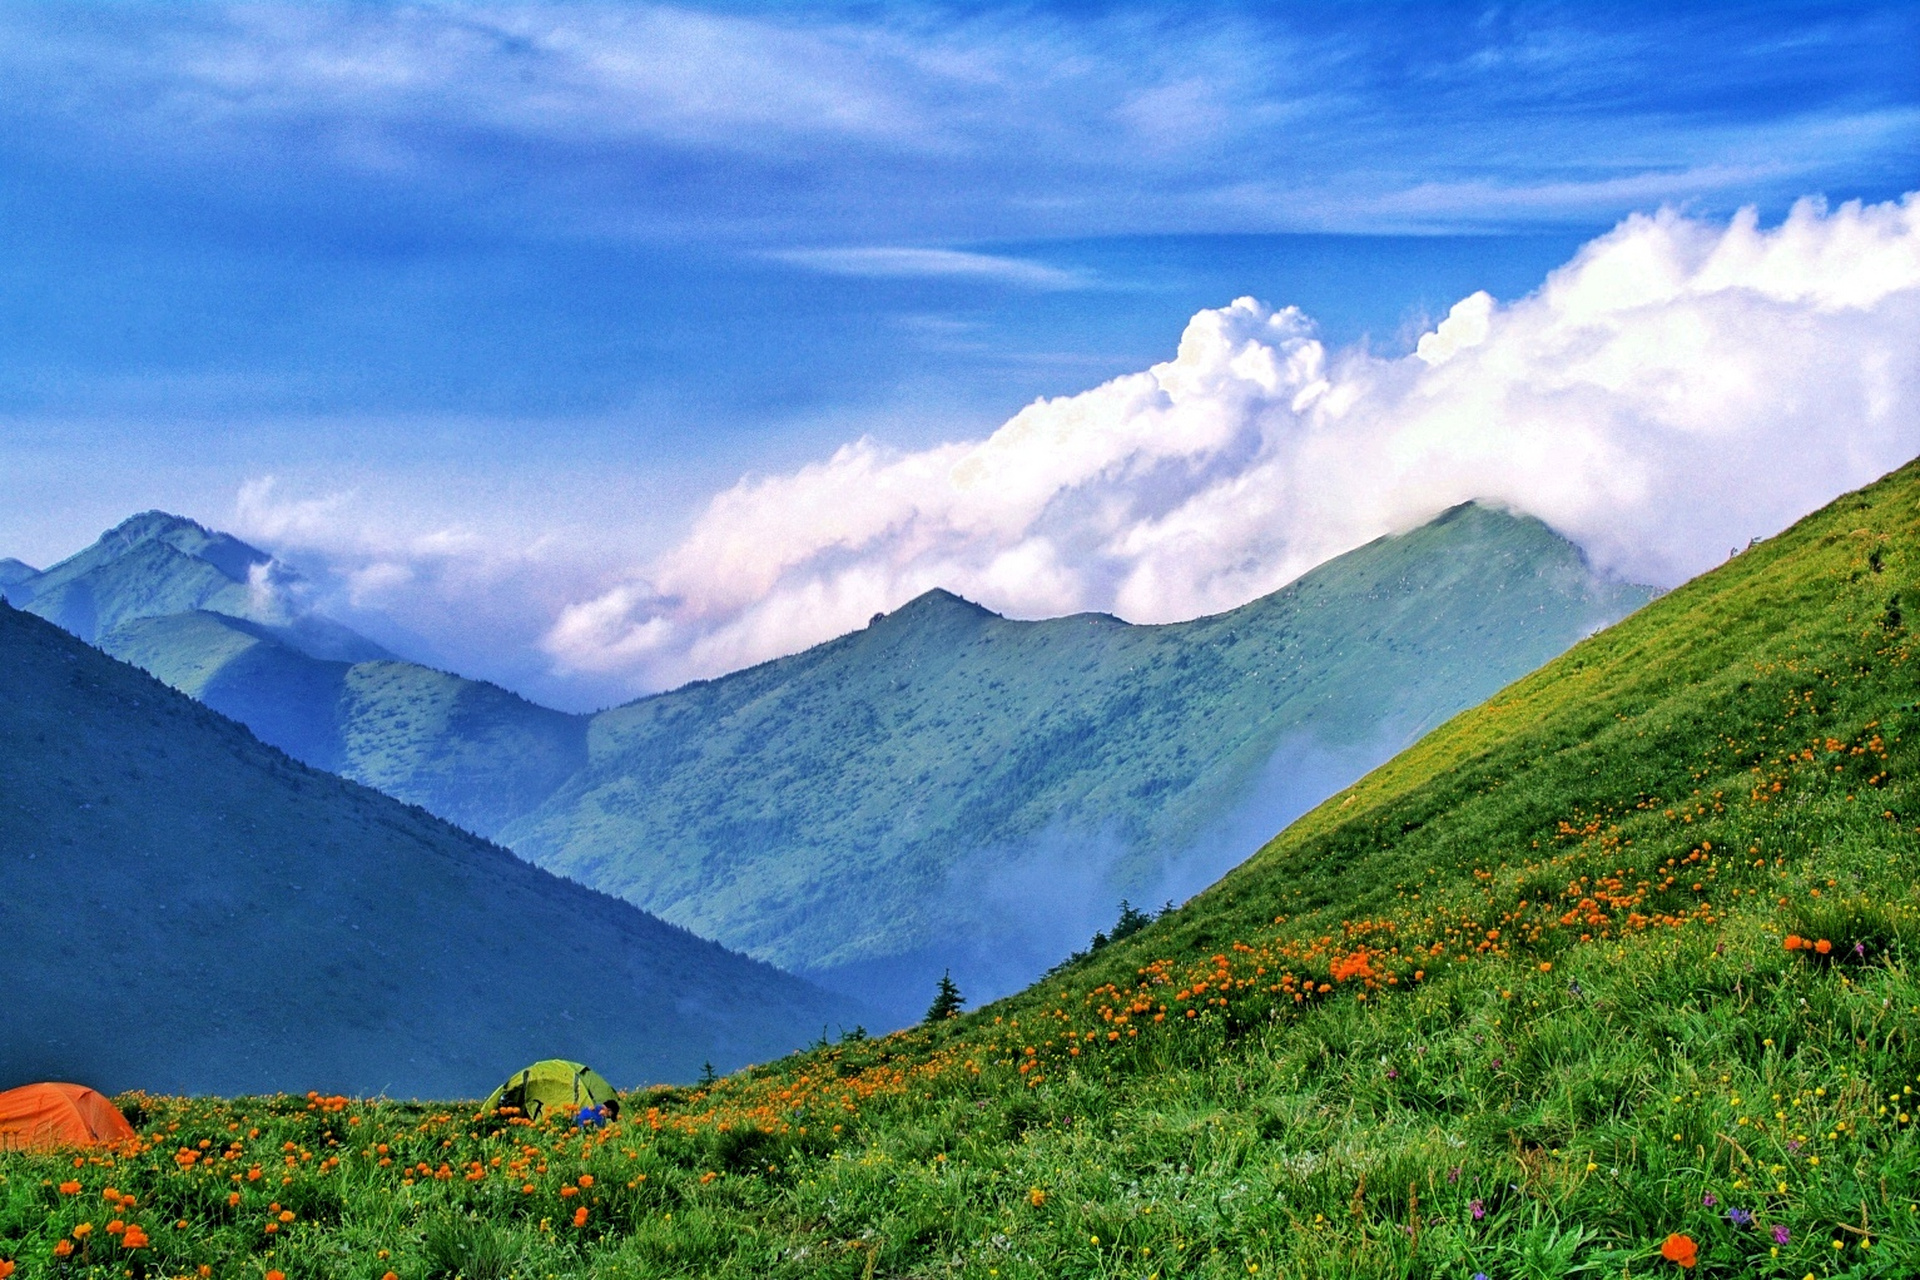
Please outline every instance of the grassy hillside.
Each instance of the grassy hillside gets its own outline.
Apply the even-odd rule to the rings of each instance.
[[[247,726],[263,740],[307,764],[357,780],[487,837],[533,808],[585,762],[586,719],[533,704],[497,686],[399,661],[368,639],[289,603],[291,574],[262,551],[179,517],[150,511],[125,521],[88,548],[43,572],[27,571],[1,583],[13,603],[48,619]]]
[[[105,1087],[224,1091],[305,1086],[407,1095],[482,1092],[515,1066],[543,1056],[587,1056],[616,1081],[695,1077],[705,1061],[734,1064],[785,1051],[858,1014],[843,1001],[648,916],[627,904],[553,877],[415,808],[293,762],[237,725],[34,617],[0,606],[0,991],[0,1088],[28,1079],[80,1077]]]
[[[535,813],[503,829],[501,838],[525,856],[767,960],[891,1002],[904,1019],[917,1015],[943,969],[979,990],[1015,990],[1112,919],[1117,902],[1183,898],[1215,879],[1281,824],[1430,727],[1645,600],[1645,591],[1597,580],[1575,548],[1538,522],[1469,504],[1403,536],[1384,538],[1320,567],[1284,590],[1224,614],[1169,626],[1132,626],[1101,614],[1027,623],[1005,619],[944,592],[933,592],[855,633],[801,654],[604,712],[592,722],[589,763]]]
[[[103,1183],[135,1194],[154,1230],[150,1260],[167,1271],[395,1276],[1185,1277],[1909,1276],[1920,1272],[1920,980],[1920,718],[1912,630],[1920,573],[1920,467],[1909,467],[1687,585],[1460,716],[1291,827],[1224,882],[1171,916],[1019,996],[931,1028],[834,1045],[692,1089],[636,1092],[621,1125],[589,1133],[475,1122],[472,1112],[290,1099],[187,1103],[139,1098],[152,1148],[106,1169],[1,1156],[0,1249],[39,1265],[79,1221],[104,1222]],[[295,1216],[269,1236],[274,1203]]]

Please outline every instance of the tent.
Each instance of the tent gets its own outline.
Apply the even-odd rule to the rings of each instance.
[[[40,1151],[59,1147],[117,1143],[135,1137],[134,1129],[107,1098],[89,1087],[66,1083],[40,1083],[23,1086],[0,1094],[0,1151]]]
[[[539,1061],[516,1073],[491,1094],[482,1107],[488,1111],[509,1107],[516,1108],[530,1120],[538,1121],[551,1110],[571,1116],[599,1107],[606,1119],[617,1118],[620,1106],[614,1087],[599,1074],[581,1063],[557,1059]]]

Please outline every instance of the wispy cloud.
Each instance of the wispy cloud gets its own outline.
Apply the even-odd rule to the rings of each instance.
[[[1915,152],[1914,73],[1903,62],[1920,20],[1892,4],[1784,32],[1779,19],[1730,11],[1656,9],[1589,19],[1574,10],[1525,7],[1470,16],[1451,10],[1216,9],[1184,15],[1074,9],[703,11],[696,6],[438,4],[396,7],[267,5],[99,10],[73,4],[0,9],[0,123],[36,162],[166,178],[198,191],[215,171],[247,202],[322,204],[318,173],[349,209],[365,189],[398,195],[421,216],[579,234],[722,234],[771,244],[818,242],[825,227],[847,244],[926,244],[1102,232],[1396,228],[1415,221],[1456,226],[1606,219],[1650,202],[1697,199],[1720,205],[1886,179]]]
[[[768,258],[825,274],[872,278],[964,279],[1046,290],[1090,288],[1097,282],[1090,275],[1022,258],[951,249],[906,247],[844,247],[777,250],[764,254]]]

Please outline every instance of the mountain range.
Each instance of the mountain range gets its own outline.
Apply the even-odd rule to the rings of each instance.
[[[21,564],[0,578],[0,589],[14,606],[37,614],[244,724],[264,741],[317,768],[340,774],[422,807],[476,834],[492,837],[509,819],[531,810],[585,762],[586,719],[533,704],[495,685],[399,660],[372,641],[304,607],[302,580],[267,553],[178,516],[149,511],[125,520],[86,549],[41,573]]]
[[[584,1059],[621,1084],[694,1078],[708,1061],[725,1068],[778,1055],[862,1015],[852,1003],[657,919],[622,901],[551,875],[415,807],[292,760],[235,723],[42,620],[0,604],[0,990],[0,1080],[82,1078],[102,1088],[180,1092],[302,1090],[473,1098],[528,1061],[556,1056]]]
[[[1417,529],[1369,544],[1240,609],[1187,623],[1138,627],[1103,614],[1016,622],[939,590],[807,652],[583,717],[548,710],[491,685],[405,662],[303,608],[300,579],[262,551],[163,512],[136,516],[53,569],[5,574],[8,597],[232,716],[299,759],[418,804],[531,860],[759,958],[877,1003],[895,1024],[915,1017],[945,970],[976,998],[1016,989],[1111,920],[1122,897],[1144,905],[1183,898],[1212,881],[1289,820],[1433,726],[1644,602],[1650,592],[1595,574],[1576,547],[1536,520],[1469,503]]]

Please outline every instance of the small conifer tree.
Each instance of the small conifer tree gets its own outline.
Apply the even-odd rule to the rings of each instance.
[[[940,1022],[958,1015],[964,1004],[964,999],[958,987],[952,980],[949,971],[944,973],[938,984],[935,997],[926,1015],[925,1021],[930,1024]]]

